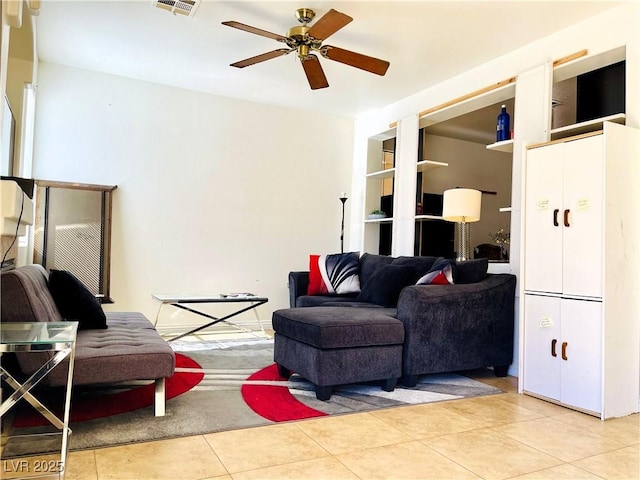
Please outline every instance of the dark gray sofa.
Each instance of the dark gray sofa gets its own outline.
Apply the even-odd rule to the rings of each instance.
[[[303,271],[291,272],[289,276],[290,302],[292,309],[298,310],[302,307],[312,307],[304,320],[313,323],[316,309],[329,307],[335,312],[348,316],[348,309],[358,308],[358,319],[366,318],[367,311],[377,318],[382,314],[402,322],[404,329],[404,338],[402,346],[402,383],[406,386],[415,386],[420,375],[492,367],[496,376],[506,376],[513,357],[514,312],[516,276],[508,274],[487,274],[487,260],[456,263],[457,277],[454,285],[413,285],[402,288],[395,306],[383,305],[360,301],[357,295],[331,296],[306,296],[309,273]],[[360,283],[364,286],[372,274],[382,265],[397,263],[417,265],[418,271],[435,262],[435,257],[393,257],[365,254],[360,259]],[[291,315],[285,309],[274,313],[274,329],[277,336]],[[300,336],[297,341],[306,341]],[[292,365],[285,368],[295,370]]]
[[[139,312],[106,312],[107,329],[79,329],[77,336],[73,381],[73,385],[108,384],[136,380],[155,380],[154,409],[156,416],[163,416],[165,412],[165,379],[173,375],[175,367],[175,354],[167,342],[161,338],[151,322]],[[1,274],[1,322],[59,322],[64,321],[49,290],[47,272],[41,265],[27,265]],[[51,352],[16,353],[17,364],[24,375],[31,375],[51,357]],[[66,385],[68,360],[50,372],[44,380],[45,384],[52,387]]]

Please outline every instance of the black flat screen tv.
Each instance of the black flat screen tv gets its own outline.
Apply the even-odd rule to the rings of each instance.
[[[576,120],[577,123],[625,112],[625,60],[617,63],[577,76]]]

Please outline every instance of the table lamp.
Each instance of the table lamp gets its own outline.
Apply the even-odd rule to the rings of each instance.
[[[444,220],[458,223],[458,252],[457,261],[463,261],[468,260],[468,254],[469,250],[468,246],[469,240],[468,228],[467,224],[471,222],[475,222],[480,219],[481,205],[481,192],[473,189],[456,188],[444,191],[443,204],[443,211],[442,215]]]

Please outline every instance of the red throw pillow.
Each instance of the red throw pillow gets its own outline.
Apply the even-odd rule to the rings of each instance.
[[[453,271],[452,266],[449,262],[445,265],[441,264],[437,265],[431,270],[417,281],[415,285],[446,285],[454,283],[453,278]]]
[[[337,295],[355,293],[360,293],[359,270],[359,255],[357,251],[343,254],[317,255],[310,255],[309,274],[309,283],[307,295]]]
[[[328,291],[325,284],[322,279],[322,276],[318,264],[321,255],[310,255],[309,268],[310,269],[309,276],[309,283],[308,288],[307,295],[327,295]]]

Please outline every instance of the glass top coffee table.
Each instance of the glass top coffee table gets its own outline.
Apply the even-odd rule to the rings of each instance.
[[[21,383],[12,376],[10,372],[0,365],[0,375],[14,391],[0,406],[0,417],[4,416],[20,399],[24,399],[30,404],[61,432],[55,433],[62,436],[60,462],[21,463],[21,474],[39,476],[46,474],[63,478],[68,450],[68,442],[71,431],[69,427],[69,418],[77,328],[78,322],[64,322],[45,322],[23,323],[4,322],[0,324],[0,355],[8,352],[23,353],[49,352],[40,368],[27,379]],[[30,391],[66,358],[69,359],[63,418],[62,421],[35,397]],[[20,437],[11,437],[9,441]],[[38,435],[28,435],[33,437]]]
[[[221,322],[225,323],[243,331],[248,331],[248,330],[227,320],[248,311],[254,309],[268,302],[268,298],[259,296],[249,293],[228,293],[224,294],[152,294],[153,298],[161,302],[156,316],[155,325],[157,326],[160,311],[165,304],[188,311],[211,321],[198,326],[186,332],[167,340],[171,342],[192,334],[199,332]],[[197,304],[239,304],[239,309],[219,318],[188,305],[195,305]],[[262,322],[258,316],[258,320],[262,332],[264,335],[264,328]]]

